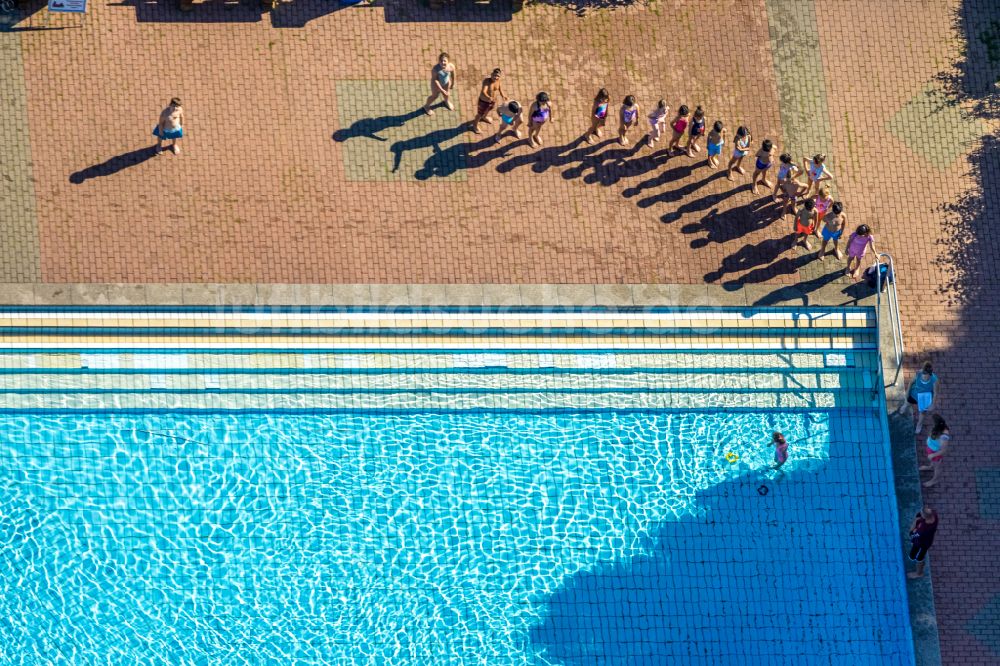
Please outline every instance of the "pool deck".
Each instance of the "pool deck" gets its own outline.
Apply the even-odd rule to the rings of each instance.
[[[1000,355],[996,355],[1000,257],[992,238],[1000,221],[1000,92],[1000,4],[987,0],[947,0],[937,3],[806,0],[722,0],[710,13],[687,1],[576,14],[553,3],[452,13],[413,9],[410,0],[378,0],[373,7],[343,7],[327,0],[298,0],[262,15],[249,0],[179,12],[165,2],[92,3],[87,17],[48,14],[37,0],[0,30],[0,91],[9,103],[0,125],[0,303],[70,305],[433,305],[811,305],[870,304],[863,288],[843,278],[835,261],[819,262],[788,246],[789,226],[750,193],[746,177],[735,186],[691,161],[604,143],[591,148],[577,139],[596,85],[638,96],[644,108],[663,95],[671,105],[705,103],[709,117],[752,126],[755,141],[769,135],[798,159],[822,150],[830,156],[835,197],[845,201],[851,223],[872,223],[880,249],[893,253],[899,272],[908,372],[930,357],[943,380],[939,408],[957,434],[942,484],[922,495],[942,513],[942,527],[932,553],[934,581],[910,582],[911,598],[936,605],[936,623],[926,609],[912,612],[916,626],[940,630],[940,663],[991,666],[1000,660],[1000,586],[993,554],[1000,550],[999,414],[982,396],[1000,394]],[[558,114],[539,152],[509,141],[496,147],[463,130],[479,78],[498,64],[505,68],[508,91],[523,102],[542,87],[552,93]],[[432,60],[444,48],[460,65],[457,114],[415,115]],[[160,108],[174,93],[185,99],[189,130],[181,156],[153,157],[148,134]],[[922,448],[903,418],[891,417],[902,516],[912,515],[922,493],[912,470]],[[721,47],[729,26],[739,24],[745,33],[738,48]],[[244,136],[256,113],[269,119],[266,130]],[[919,650],[923,663],[937,663],[936,643]]]

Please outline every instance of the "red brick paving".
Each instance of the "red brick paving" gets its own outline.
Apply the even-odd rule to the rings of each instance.
[[[750,123],[758,137],[781,135],[763,2],[673,3],[579,17],[554,7],[531,7],[509,23],[386,22],[382,9],[355,8],[323,15],[330,0],[302,4],[303,29],[276,29],[244,8],[207,14],[230,22],[171,22],[171,12],[94,3],[84,28],[20,33],[24,50],[44,281],[53,282],[432,282],[617,283],[727,281],[750,271],[754,281],[795,282],[796,275],[769,273],[775,237],[787,230],[746,212],[753,198],[744,190],[729,197],[725,179],[702,183],[709,172],[677,157],[664,166],[640,159],[613,184],[593,183],[593,165],[578,174],[558,155],[541,164],[521,145],[482,165],[473,152],[466,182],[359,183],[345,180],[341,146],[329,138],[339,126],[334,90],[337,79],[422,80],[439,49],[449,50],[458,64],[463,109],[474,108],[475,82],[497,64],[505,67],[508,91],[524,101],[541,88],[551,92],[558,116],[545,132],[547,147],[568,144],[585,129],[589,101],[596,87],[608,86],[615,101],[632,92],[646,108],[657,99],[706,105],[710,119]],[[999,466],[996,409],[981,397],[1000,394],[999,338],[995,330],[996,244],[976,252],[970,278],[984,288],[969,300],[944,288],[956,274],[943,258],[962,253],[946,204],[966,194],[1000,211],[997,189],[981,192],[965,158],[940,172],[888,131],[885,121],[960,56],[961,37],[953,23],[959,3],[843,1],[816,4],[828,96],[840,189],[853,221],[874,221],[880,245],[894,253],[899,265],[910,361],[932,356],[943,378],[942,412],[953,422],[956,438],[943,485],[925,494],[941,511],[943,524],[934,552],[935,595],[944,663],[995,664],[998,658],[962,628],[1000,588],[994,555],[1000,546],[996,525],[978,517],[974,469]],[[159,109],[172,94],[184,98],[188,121],[181,157],[164,156],[74,185],[69,175],[147,145]],[[934,127],[914,129],[934,141]],[[613,181],[616,171],[603,168],[598,175]]]
[[[723,178],[697,190],[691,186],[709,175],[706,168],[689,172],[688,158],[673,158],[666,168],[678,179],[657,183],[634,199],[659,195],[695,205],[694,211],[665,225],[660,218],[678,208],[673,200],[641,207],[621,196],[624,189],[655,176],[665,167],[642,158],[613,185],[589,183],[593,168],[574,178],[561,163],[539,172],[526,144],[469,171],[466,183],[358,183],[345,180],[341,146],[330,139],[338,124],[335,82],[339,79],[424,80],[440,49],[449,50],[457,62],[463,109],[473,109],[478,80],[497,64],[506,68],[508,91],[524,102],[542,88],[551,93],[558,116],[544,134],[547,148],[570,143],[587,128],[590,99],[600,85],[609,88],[616,102],[629,92],[646,108],[662,95],[674,106],[705,103],[710,119],[724,117],[732,129],[745,117],[761,138],[780,131],[763,4],[731,1],[718,8],[719,16],[738,17],[746,29],[745,46],[723,52],[716,13],[638,9],[581,18],[556,7],[532,7],[508,23],[385,22],[382,9],[353,8],[317,18],[301,29],[273,29],[270,22],[207,24],[137,22],[132,8],[95,5],[84,29],[24,34],[44,280],[55,282],[698,282],[746,243],[760,243],[776,233],[767,228],[742,235],[751,222],[727,211],[752,201],[747,191],[723,198],[730,188]],[[188,134],[181,157],[164,156],[78,185],[68,181],[73,173],[149,144],[158,111],[173,94],[185,100]],[[69,65],[50,56],[57,51],[77,54]],[[422,103],[422,99],[400,100],[402,113]],[[502,174],[496,168],[511,158],[517,166]],[[712,42],[720,46],[694,51],[692,45]]]
[[[932,557],[934,592],[943,663],[996,665],[1000,657],[966,631],[966,625],[1000,590],[996,558],[1000,543],[996,522],[980,517],[975,469],[1000,467],[1000,450],[996,443],[1000,420],[989,401],[1000,392],[1000,355],[995,352],[1000,336],[996,331],[998,247],[987,238],[956,235],[956,228],[985,233],[998,221],[1000,194],[973,177],[970,160],[960,158],[949,168],[941,171],[888,131],[885,123],[906,102],[960,59],[962,42],[954,24],[961,4],[852,2],[818,3],[818,22],[823,41],[824,68],[841,195],[850,203],[851,215],[874,221],[880,246],[892,252],[900,267],[903,320],[911,372],[925,356],[933,360],[943,383],[939,409],[952,426],[956,443],[946,462],[944,481],[937,487],[924,490],[924,499],[938,509],[943,519]],[[967,196],[986,205],[992,224],[984,217],[975,223],[947,211],[947,205]],[[913,134],[932,142],[940,127],[913,127]],[[971,254],[976,261],[960,271],[949,258]],[[920,437],[917,458],[924,465],[923,441]],[[864,21],[845,21],[846,16],[864,16]]]

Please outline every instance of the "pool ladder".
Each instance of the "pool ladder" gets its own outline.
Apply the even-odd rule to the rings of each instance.
[[[897,279],[893,259],[888,253],[879,253],[876,258],[876,302],[877,318],[880,333],[882,308],[882,296],[883,286],[886,290],[886,300],[888,311],[888,320],[891,330],[893,349],[893,357],[895,368],[895,372],[891,382],[884,384],[886,388],[896,385],[899,380],[904,350],[898,298]],[[883,285],[881,265],[888,267],[886,274],[892,277]]]

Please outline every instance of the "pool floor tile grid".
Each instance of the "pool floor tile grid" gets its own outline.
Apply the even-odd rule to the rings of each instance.
[[[198,624],[210,621],[224,637],[273,656],[282,648],[321,663],[365,663],[366,650],[397,663],[494,663],[633,663],[656,658],[694,663],[812,663],[907,664],[905,604],[889,481],[877,416],[869,409],[804,414],[693,415],[496,418],[484,415],[450,417],[455,433],[439,442],[411,434],[435,432],[442,424],[431,417],[169,417],[1,417],[0,433],[17,454],[0,457],[7,485],[7,520],[22,524],[21,554],[33,565],[27,586],[58,610],[89,603],[104,585],[120,591],[94,615],[81,613],[71,626],[118,655],[135,648],[148,630],[160,655],[222,654],[223,647]],[[782,476],[762,469],[771,453],[759,444],[776,427],[795,437],[795,456]],[[59,538],[82,556],[78,569],[38,543]],[[117,634],[99,620],[135,611],[129,599],[143,602],[146,616],[131,615]],[[296,625],[314,639],[299,645],[280,645],[282,633]],[[47,593],[67,578],[77,584],[67,599],[52,600]],[[734,466],[722,457],[729,447],[742,455]],[[41,616],[31,620],[59,635]],[[253,640],[240,632],[254,626]]]
[[[869,348],[693,352],[685,336],[648,338],[651,347],[609,351],[536,349],[437,351],[404,349],[257,353],[254,348],[167,352],[143,336],[147,350],[8,351],[0,355],[0,507],[0,535],[11,535],[13,548],[0,553],[0,574],[24,582],[7,600],[18,638],[0,649],[54,663],[89,663],[99,658],[140,663],[147,654],[173,663],[241,660],[352,664],[720,664],[913,664],[888,456],[878,409],[877,352]],[[771,431],[787,433],[793,456],[782,472],[769,471]],[[256,411],[226,411],[252,403]],[[198,404],[190,413],[169,410]]]

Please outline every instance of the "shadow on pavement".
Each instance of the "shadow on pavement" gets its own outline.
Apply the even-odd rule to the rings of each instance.
[[[68,180],[74,184],[81,184],[90,179],[113,175],[125,169],[142,163],[156,156],[155,146],[148,146],[115,156],[102,163],[91,166],[70,175]]]

